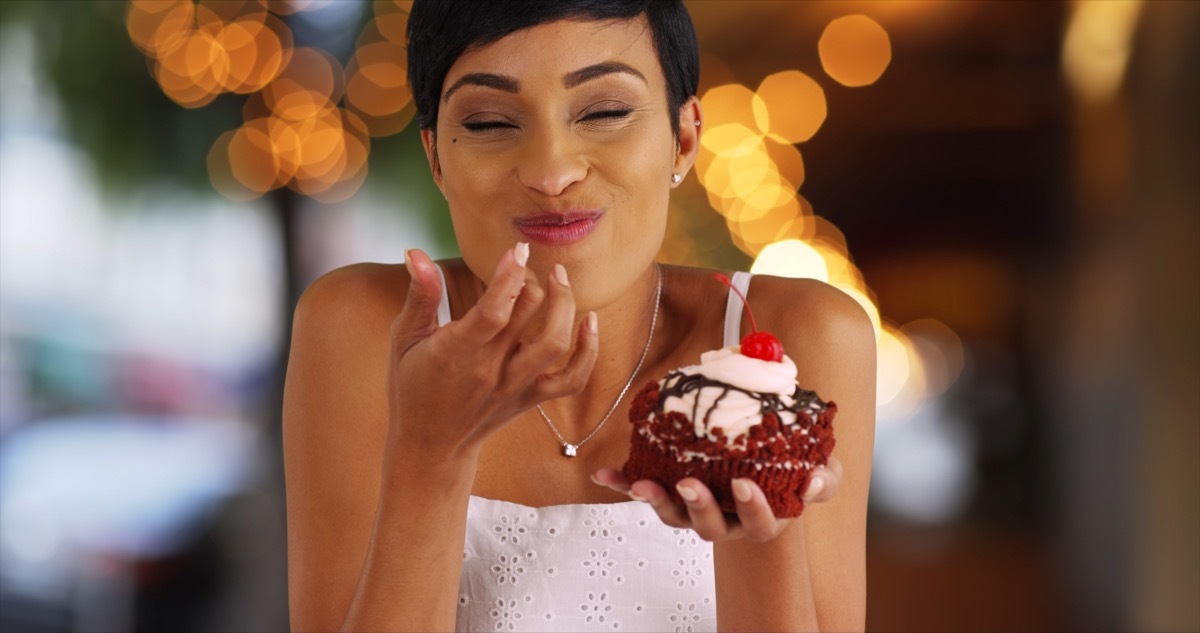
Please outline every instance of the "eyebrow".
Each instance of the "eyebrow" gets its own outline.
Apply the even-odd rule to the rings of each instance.
[[[643,82],[648,83],[646,78],[639,70],[620,62],[611,61],[596,64],[571,72],[564,76],[563,83],[566,88],[572,88],[580,84],[602,76],[617,73],[624,73],[640,78]]]
[[[514,77],[490,73],[470,73],[460,78],[446,90],[442,101],[448,101],[451,95],[460,88],[467,85],[473,85],[491,88],[515,94],[519,91],[519,83]]]
[[[643,73],[628,65],[620,62],[611,61],[592,65],[570,72],[563,77],[563,86],[569,89],[591,80],[611,74],[620,73],[628,74],[636,77],[649,84]],[[469,73],[456,81],[446,90],[443,96],[443,102],[448,101],[451,95],[463,86],[472,85],[490,88],[510,93],[518,93],[520,89],[520,84],[518,80],[510,76],[491,73]]]

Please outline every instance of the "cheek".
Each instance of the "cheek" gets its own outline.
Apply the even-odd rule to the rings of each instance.
[[[491,159],[478,152],[472,152],[469,147],[439,147],[439,160],[441,168],[441,183],[443,192],[448,202],[455,230],[459,237],[460,243],[478,233],[485,233],[495,228],[489,226],[489,221],[499,216],[492,212],[498,199],[497,188],[503,177],[499,165],[504,162]],[[453,139],[448,137],[444,143],[454,145]]]
[[[665,204],[666,198],[670,193],[671,173],[674,163],[674,157],[670,151],[662,149],[665,143],[623,143],[605,147],[599,150],[598,160],[595,164],[608,181],[620,184],[632,197],[631,203],[639,207],[645,206],[651,203]]]
[[[641,138],[631,142],[616,143],[603,149],[603,157],[595,163],[606,181],[618,185],[633,216],[653,222],[660,216],[665,218],[670,192],[670,179],[674,164],[674,139],[668,134],[665,138]]]
[[[474,151],[460,140],[456,143],[451,136],[444,141],[439,141],[439,159],[443,184],[448,198],[452,195],[468,197],[494,180],[495,172],[500,161],[490,159],[486,153]]]
[[[489,185],[493,176],[479,161],[468,160],[465,152],[456,147],[439,147],[439,157],[442,173],[442,188],[448,203],[450,217],[456,240],[465,263],[478,278],[485,280],[490,278],[501,256],[511,244],[504,244],[496,237],[502,228],[494,223],[500,220],[503,214],[489,213],[495,198],[490,192]],[[453,143],[452,139],[447,137],[446,143]]]

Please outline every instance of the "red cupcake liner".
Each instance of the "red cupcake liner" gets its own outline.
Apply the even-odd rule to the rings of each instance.
[[[750,479],[760,486],[776,517],[782,518],[799,516],[804,509],[803,492],[813,468],[826,464],[834,445],[831,422],[836,412],[836,405],[830,401],[822,412],[810,418],[802,413],[797,416],[797,425],[781,425],[776,414],[766,413],[762,424],[752,427],[745,441],[732,445],[718,432],[716,440],[695,436],[693,422],[678,412],[659,413],[659,389],[657,383],[651,383],[636,396],[631,408],[630,419],[633,426],[630,454],[622,469],[627,481],[652,480],[662,485],[675,503],[682,503],[675,488],[677,481],[689,477],[696,478],[709,488],[723,511],[733,513],[737,509],[730,485],[733,478]]]

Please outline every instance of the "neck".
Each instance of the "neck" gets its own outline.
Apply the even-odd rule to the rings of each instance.
[[[653,264],[618,301],[597,310],[599,330],[599,353],[587,384],[579,394],[543,403],[541,407],[567,442],[577,443],[592,432],[620,397],[624,405],[647,379],[647,369],[654,355],[654,338],[650,330],[652,322],[657,320],[655,330],[661,330],[663,325],[660,311],[656,316],[656,308],[662,303],[658,290],[660,270]],[[630,376],[644,354],[646,358],[636,376]],[[619,414],[615,412],[605,424],[610,424]]]

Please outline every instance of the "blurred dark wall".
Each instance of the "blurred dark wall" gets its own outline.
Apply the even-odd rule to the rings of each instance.
[[[1040,304],[1034,316],[1042,369],[1040,386],[1050,406],[1054,444],[1052,481],[1056,550],[1080,625],[1096,630],[1183,631],[1200,629],[1200,408],[1200,136],[1200,82],[1195,71],[1200,60],[1200,3],[1155,1],[1144,6],[1123,91],[1112,101],[1095,103],[1079,100],[1071,114],[1074,131],[1072,226],[1059,273],[1040,289]]]

